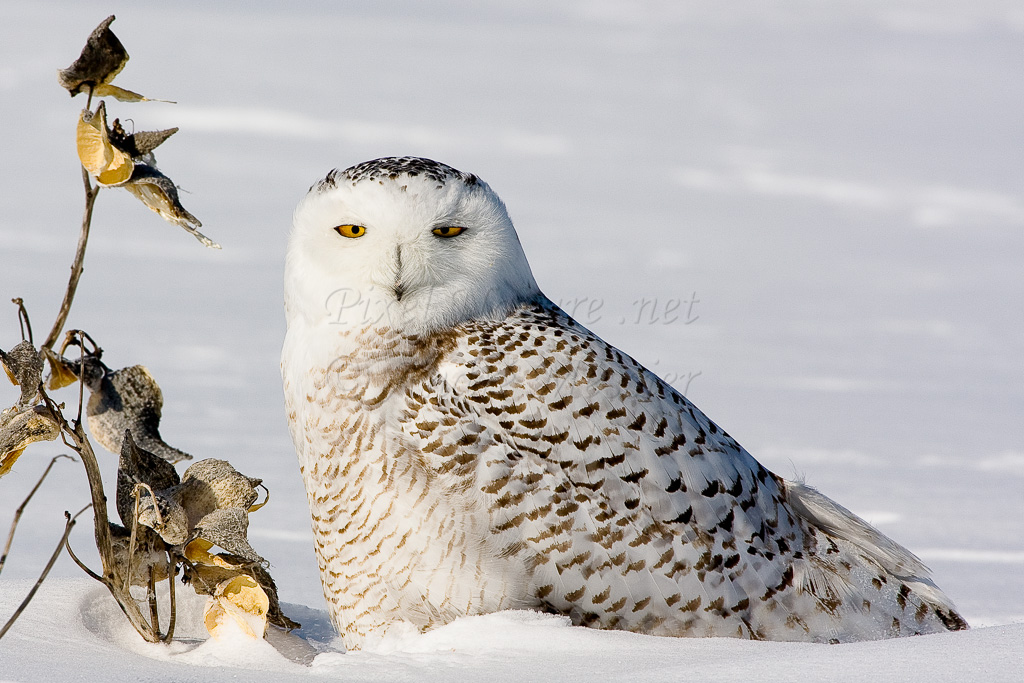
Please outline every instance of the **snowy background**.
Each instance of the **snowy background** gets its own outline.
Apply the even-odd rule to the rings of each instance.
[[[250,539],[271,564],[283,599],[314,641],[328,639],[305,499],[286,427],[277,366],[284,330],[281,277],[290,212],[307,187],[331,169],[386,155],[425,155],[481,176],[506,200],[541,288],[583,323],[667,378],[776,473],[804,478],[920,555],[975,629],[969,633],[835,647],[660,639],[571,629],[555,618],[509,614],[464,621],[426,636],[406,636],[366,654],[322,654],[311,671],[262,649],[183,645],[173,652],[138,644],[81,570],[62,557],[41,596],[0,644],[0,681],[108,679],[113,661],[135,680],[305,679],[316,674],[353,680],[473,680],[595,675],[618,680],[728,680],[805,678],[1014,680],[1024,665],[1024,241],[1024,7],[1015,0],[872,0],[704,2],[538,1],[281,2],[216,0],[171,2],[4,2],[0,24],[0,114],[4,123],[0,177],[0,301],[22,295],[42,338],[61,301],[80,223],[82,191],[72,132],[84,98],[70,100],[54,75],[76,58],[90,31],[107,15],[132,57],[117,84],[179,105],[107,103],[112,114],[142,130],[182,127],[158,153],[161,168],[186,190],[182,201],[225,250],[211,252],[119,190],[100,193],[84,275],[68,326],[86,328],[101,344],[112,367],[145,363],[164,389],[164,437],[199,458],[220,457],[270,485],[271,504],[251,517]],[[0,622],[13,611],[59,538],[65,509],[78,510],[88,501],[81,465],[63,461],[31,504],[0,582]],[[51,444],[32,447],[0,484],[0,529],[54,454],[65,450]],[[14,307],[0,303],[0,347],[20,340]],[[89,524],[81,524],[72,541],[88,557]],[[18,393],[0,387],[0,404],[12,404]]]

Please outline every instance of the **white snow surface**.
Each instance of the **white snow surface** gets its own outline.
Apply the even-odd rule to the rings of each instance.
[[[25,682],[134,680],[205,681],[232,680],[261,681],[343,680],[355,682],[460,681],[559,681],[591,676],[624,681],[935,681],[1019,681],[1024,624],[982,628],[966,632],[836,646],[742,641],[731,639],[674,639],[573,627],[565,617],[526,611],[511,611],[461,619],[423,635],[415,632],[391,634],[359,652],[332,651],[332,644],[314,641],[326,629],[325,614],[304,610],[302,615],[319,633],[300,633],[322,649],[309,666],[288,660],[266,642],[247,639],[200,642],[187,638],[169,647],[141,642],[103,589],[82,578],[49,581],[14,630],[0,642],[0,680]],[[199,609],[185,606],[180,615],[185,633],[200,635]],[[27,590],[29,582],[6,582],[8,588]],[[6,591],[0,605],[7,611],[12,606]]]
[[[1024,667],[1024,166],[1024,8],[1015,0],[647,1],[429,0],[284,3],[274,0],[6,2],[0,27],[0,95],[5,163],[0,166],[0,296],[26,298],[38,341],[59,307],[79,228],[83,195],[72,135],[83,97],[72,100],[56,84],[55,71],[72,63],[92,28],[108,15],[132,57],[117,84],[177,104],[108,102],[109,112],[137,130],[181,127],[157,153],[161,168],[183,188],[182,201],[224,250],[209,251],[117,189],[99,195],[85,272],[68,326],[84,328],[99,341],[113,367],[145,363],[165,392],[163,436],[198,458],[222,457],[271,488],[271,504],[251,516],[250,540],[271,564],[287,612],[305,627],[276,650],[267,643],[203,641],[198,597],[184,602],[178,642],[169,648],[141,643],[105,592],[64,556],[16,626],[0,642],[0,681],[193,680],[512,681],[599,677],[603,680],[783,680],[1016,681]],[[394,633],[361,653],[342,653],[324,612],[304,495],[286,428],[277,362],[284,331],[280,281],[291,210],[308,187],[329,170],[384,155],[431,157],[482,177],[506,200],[541,288],[581,322],[667,378],[775,473],[804,479],[919,555],[974,628],[968,632],[838,646],[656,638],[575,628],[555,616],[513,612],[466,619],[426,634]],[[27,510],[0,581],[0,622],[14,611],[60,538],[64,510],[78,511],[89,499],[80,465],[62,460]],[[0,530],[53,455],[68,450],[55,443],[32,446],[0,484]],[[20,340],[14,308],[0,307],[0,348]],[[86,514],[71,539],[86,561],[97,566]],[[109,488],[116,458],[100,453]],[[12,387],[0,390],[0,405],[17,399]]]

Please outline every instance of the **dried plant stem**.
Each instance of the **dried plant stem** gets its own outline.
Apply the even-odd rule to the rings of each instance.
[[[31,601],[55,563],[64,547],[78,516],[84,512],[89,507],[88,505],[72,517],[69,512],[65,512],[66,522],[65,529],[60,541],[51,557],[37,581],[14,613],[0,630],[0,639],[4,636]]]
[[[64,454],[53,457],[35,485],[15,512],[7,540],[0,558],[0,573],[2,571],[9,553],[18,524],[23,513],[28,504],[41,485],[58,459],[63,458],[74,459],[70,456]]]
[[[133,515],[130,533],[130,539],[127,560],[127,566],[124,579],[123,591],[128,592],[130,589],[130,583],[133,573],[133,564],[136,547],[140,500],[137,494],[138,486],[136,488]],[[153,594],[149,597],[153,598]],[[154,625],[156,624],[154,619]]]
[[[69,555],[76,564],[92,578],[97,581],[102,582],[103,578],[94,572],[77,557],[70,545],[70,538],[64,543]]]
[[[83,167],[82,172],[83,181],[85,188],[85,206],[82,223],[82,227],[67,289],[60,310],[52,328],[42,347],[52,349],[63,328],[71,307],[83,269],[84,260],[92,218],[94,204],[100,189],[99,185],[92,185],[88,171]]]
[[[172,561],[169,561],[167,567],[169,594],[170,610],[168,627],[164,637],[164,641],[169,643],[173,637],[176,621],[176,596],[175,592],[176,566]]]
[[[104,584],[137,632],[148,642],[167,642],[169,636],[160,636],[158,619],[149,622],[130,591],[130,581],[123,578],[122,571],[132,572],[131,563],[125,568],[119,567],[115,557],[106,499],[98,461],[84,430],[83,422],[78,420],[71,424],[64,417],[59,408],[40,386],[40,396],[60,425],[62,440],[81,457],[89,485],[94,515],[94,535],[102,566],[102,576],[90,570],[72,553],[73,560],[90,575]],[[69,548],[66,533],[61,542],[61,548]],[[169,573],[169,580],[173,581],[173,568]]]
[[[22,298],[17,297],[12,299],[12,302],[18,307],[19,323],[21,327],[22,338],[25,339],[34,344],[32,329],[29,317]],[[27,329],[27,337],[26,334],[26,327]]]
[[[95,538],[103,569],[101,580],[110,592],[137,632],[148,642],[158,642],[162,640],[158,631],[158,625],[148,623],[135,599],[131,596],[128,584],[121,576],[115,561],[109,521],[101,474],[95,454],[86,436],[81,422],[76,422],[72,428],[65,422],[65,428],[70,430],[70,435],[85,467],[93,501],[95,528]]]
[[[156,583],[154,575],[154,570],[150,565],[148,573],[147,596],[150,612],[150,622],[155,632],[159,635],[159,614],[157,602],[156,587]]]

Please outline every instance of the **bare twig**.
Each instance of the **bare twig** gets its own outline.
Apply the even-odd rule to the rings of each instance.
[[[173,637],[176,621],[176,596],[175,592],[176,574],[176,566],[173,560],[168,556],[167,570],[169,589],[170,610],[168,627],[164,637],[164,642],[170,642]]]
[[[175,565],[165,553],[167,579],[169,586],[170,612],[168,630],[164,635],[160,636],[159,615],[156,591],[155,567],[152,563],[148,566],[147,598],[150,611],[150,624],[155,635],[163,642],[170,642],[173,634],[176,615],[175,580]],[[124,591],[129,591],[129,583],[134,571],[133,565],[137,539],[137,530],[139,523],[139,509],[141,501],[141,492],[146,491],[153,500],[154,509],[158,519],[158,523],[162,524],[162,520],[154,492],[148,484],[138,483],[133,490],[134,506],[129,547]]]
[[[18,523],[27,505],[41,485],[58,459],[63,458],[74,460],[71,456],[62,454],[52,458],[39,479],[21,504],[15,512],[7,540],[0,558],[0,573],[2,571],[10,550]]]
[[[98,359],[102,356],[102,350],[91,336],[83,330],[73,329],[66,332],[59,354],[63,357],[70,345],[78,346],[79,350],[78,379],[78,409],[76,419],[77,423],[81,421],[84,402],[85,355]],[[93,349],[87,352],[85,344],[87,340]]]
[[[147,592],[147,596],[150,612],[150,622],[155,632],[160,639],[163,640],[159,632],[159,614],[157,602],[157,598],[155,585],[154,568],[150,564],[148,573]]]
[[[65,542],[65,546],[70,556],[75,563],[92,578],[100,582],[103,582],[103,578],[94,572],[77,557],[70,545],[70,538]]]
[[[157,524],[162,527],[164,525],[164,521],[158,505],[158,500],[151,486],[145,482],[141,482],[136,484],[133,490],[133,496],[136,500],[136,509],[135,514],[138,515],[137,505],[141,499],[140,492],[142,491],[146,491],[153,502],[154,510],[153,510],[157,520]]]
[[[87,506],[71,517],[70,512],[65,512],[66,524],[64,532],[61,539],[39,578],[12,616],[0,630],[0,638],[2,638],[26,608],[31,601],[55,563],[64,547],[78,516],[91,506]]]
[[[213,594],[216,588],[216,584],[212,584],[203,577],[196,567],[196,565],[183,555],[177,554],[174,561],[178,563],[183,567],[183,582],[188,576],[188,582],[198,593]],[[196,584],[201,586],[202,590],[195,589]]]
[[[133,565],[137,539],[137,533],[140,501],[139,490],[139,485],[138,484],[133,492],[134,502],[129,544],[127,556],[127,567],[125,572],[124,585],[123,590],[127,593],[130,589],[130,584],[133,573]]]
[[[29,342],[34,344],[31,323],[22,298],[18,297],[12,299],[12,302],[18,307],[19,323],[21,327],[21,334],[23,340],[27,339]],[[27,338],[26,335],[26,329],[27,331]]]
[[[90,356],[100,357],[102,354],[102,350],[91,336],[86,331],[79,329],[73,329],[67,331],[59,353],[63,356],[68,346],[74,345],[84,346],[84,341],[88,341],[93,350],[87,352]]]
[[[59,313],[48,336],[43,344],[45,348],[52,348],[60,334],[67,319],[82,272],[91,223],[94,203],[100,189],[100,185],[92,186],[88,172],[83,166],[82,173],[86,199],[81,231],[68,285]]]
[[[80,350],[78,371],[78,405],[76,417],[76,422],[79,423],[82,421],[82,415],[84,403],[85,367],[85,351],[84,344],[79,340],[79,348]],[[70,339],[71,333],[68,334]]]

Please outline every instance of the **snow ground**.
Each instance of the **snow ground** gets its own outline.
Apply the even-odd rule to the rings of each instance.
[[[571,627],[564,618],[530,612],[507,612],[463,619],[426,634],[390,635],[371,650],[355,653],[321,652],[308,667],[288,660],[265,642],[193,642],[188,635],[200,635],[199,607],[186,605],[182,612],[185,641],[169,647],[142,643],[102,589],[90,586],[90,579],[49,581],[18,625],[0,644],[0,680],[27,682],[123,680],[198,682],[215,680],[278,681],[339,680],[380,683],[415,681],[463,682],[568,680],[591,674],[606,680],[637,681],[826,681],[849,682],[906,681],[1019,681],[1024,623],[976,629],[967,632],[837,646],[739,641],[731,639],[672,639]],[[298,616],[314,628],[304,635],[321,647],[331,646],[316,640],[329,629],[324,613],[300,609]],[[60,665],[53,667],[53,624],[61,624]],[[20,595],[30,582],[8,582]],[[11,608],[6,591],[0,600],[5,613]]]
[[[180,105],[110,103],[111,111],[141,128],[182,127],[158,154],[161,167],[188,192],[182,200],[225,250],[210,253],[118,191],[101,193],[82,285],[69,324],[97,336],[112,365],[147,364],[164,389],[167,440],[199,457],[221,457],[271,485],[272,504],[252,516],[251,540],[271,564],[284,600],[322,627],[321,599],[303,492],[285,426],[276,364],[283,333],[280,274],[290,212],[305,189],[330,168],[390,154],[425,155],[481,175],[505,198],[541,286],[586,325],[671,380],[768,467],[785,476],[797,474],[918,553],[977,630],[968,633],[830,648],[721,641],[674,641],[571,629],[550,618],[503,614],[460,623],[361,655],[322,655],[311,669],[229,647],[161,656],[132,642],[99,607],[91,583],[64,557],[33,607],[0,643],[0,680],[94,680],[123,662],[124,678],[194,680],[331,677],[384,680],[545,678],[590,671],[614,679],[779,680],[844,675],[850,680],[1013,680],[1024,663],[1024,432],[1023,125],[1024,11],[1013,0],[859,0],[754,2],[313,2],[302,6],[273,1],[67,2],[5,4],[0,30],[0,111],[6,124],[0,179],[0,294],[25,297],[39,335],[59,305],[80,222],[81,191],[71,134],[82,99],[68,101],[53,73],[73,60],[90,30],[109,13],[132,58],[118,84]],[[0,583],[0,619],[10,613],[58,539],[65,510],[83,507],[87,495],[78,465],[62,462],[32,504]],[[0,523],[16,507],[57,447],[31,449],[0,484]],[[13,308],[0,317],[0,347],[19,339]],[[81,527],[73,543],[86,549],[89,533]]]

